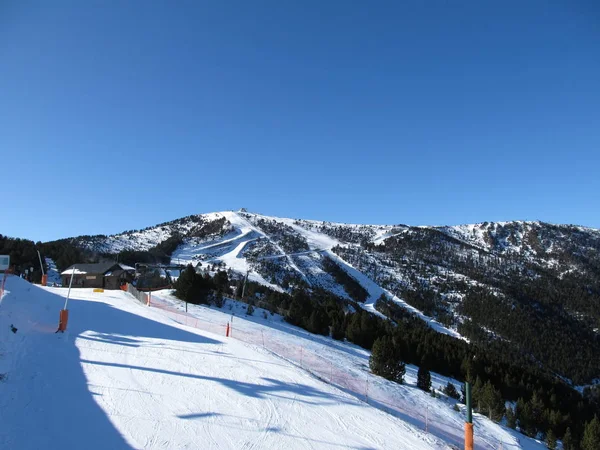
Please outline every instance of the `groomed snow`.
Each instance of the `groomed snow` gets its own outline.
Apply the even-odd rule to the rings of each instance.
[[[429,432],[449,444],[462,448],[464,433],[464,405],[459,405],[461,412],[454,411],[455,401],[444,396],[439,400],[416,388],[418,367],[411,365],[406,366],[405,384],[400,385],[371,374],[368,367],[370,352],[356,345],[309,333],[284,321],[282,317],[257,308],[252,316],[246,316],[246,305],[228,298],[222,309],[188,304],[188,316],[197,317],[199,326],[204,327],[231,322],[233,338],[255,343],[301,365],[307,370],[337,386],[345,387],[352,386],[354,394],[363,399],[366,393],[369,403],[401,418],[421,430],[428,428]],[[543,450],[545,446],[514,431],[496,424],[480,414],[474,414],[477,449],[494,450],[501,448],[515,450]],[[170,289],[153,293],[153,301],[158,301],[157,308],[164,304],[181,311],[185,309],[184,303],[174,297]],[[450,381],[460,393],[461,385],[460,381],[431,372],[432,387],[439,393]]]
[[[300,368],[258,347],[174,323],[161,310],[144,306],[127,293],[116,291],[96,293],[89,289],[73,289],[69,303],[69,325],[66,334],[55,334],[59,310],[63,305],[66,288],[40,288],[10,276],[0,308],[0,372],[7,375],[0,385],[0,448],[20,450],[59,447],[65,449],[243,449],[340,449],[443,449],[449,447],[440,440],[321,381]],[[18,328],[17,334],[10,331],[11,323]]]

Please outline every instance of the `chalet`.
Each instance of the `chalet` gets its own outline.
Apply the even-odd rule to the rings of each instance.
[[[126,265],[112,262],[107,263],[85,264],[74,264],[61,273],[62,282],[63,286],[68,286],[73,276],[72,287],[83,287],[113,289],[118,289],[122,284],[133,281],[135,269]]]

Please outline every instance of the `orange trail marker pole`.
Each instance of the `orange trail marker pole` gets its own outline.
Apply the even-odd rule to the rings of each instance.
[[[473,450],[474,448],[474,441],[473,424],[471,423],[466,422],[465,425],[465,450]]]
[[[64,308],[60,311],[59,316],[59,323],[58,327],[57,332],[62,332],[66,331],[67,327],[68,319],[68,310],[67,308],[71,290],[75,269],[75,267],[73,267],[70,280],[68,292],[65,301]]]

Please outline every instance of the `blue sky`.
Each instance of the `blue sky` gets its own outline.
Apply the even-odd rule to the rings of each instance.
[[[0,164],[3,189],[0,226],[1,234],[44,240],[83,234],[107,234],[147,226],[190,214],[240,208],[277,216],[361,223],[451,224],[518,219],[600,226],[600,5],[593,1],[392,1],[388,2],[310,1],[85,1],[27,2],[7,0],[0,2]]]

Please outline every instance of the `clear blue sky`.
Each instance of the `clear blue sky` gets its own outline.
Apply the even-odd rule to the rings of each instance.
[[[43,241],[81,234],[106,234],[148,226],[189,214],[243,208],[271,215],[362,223],[452,224],[517,219],[600,226],[600,3],[596,1],[348,1],[344,0],[268,1],[39,1],[3,0],[0,4],[0,170],[2,185],[0,233]]]

